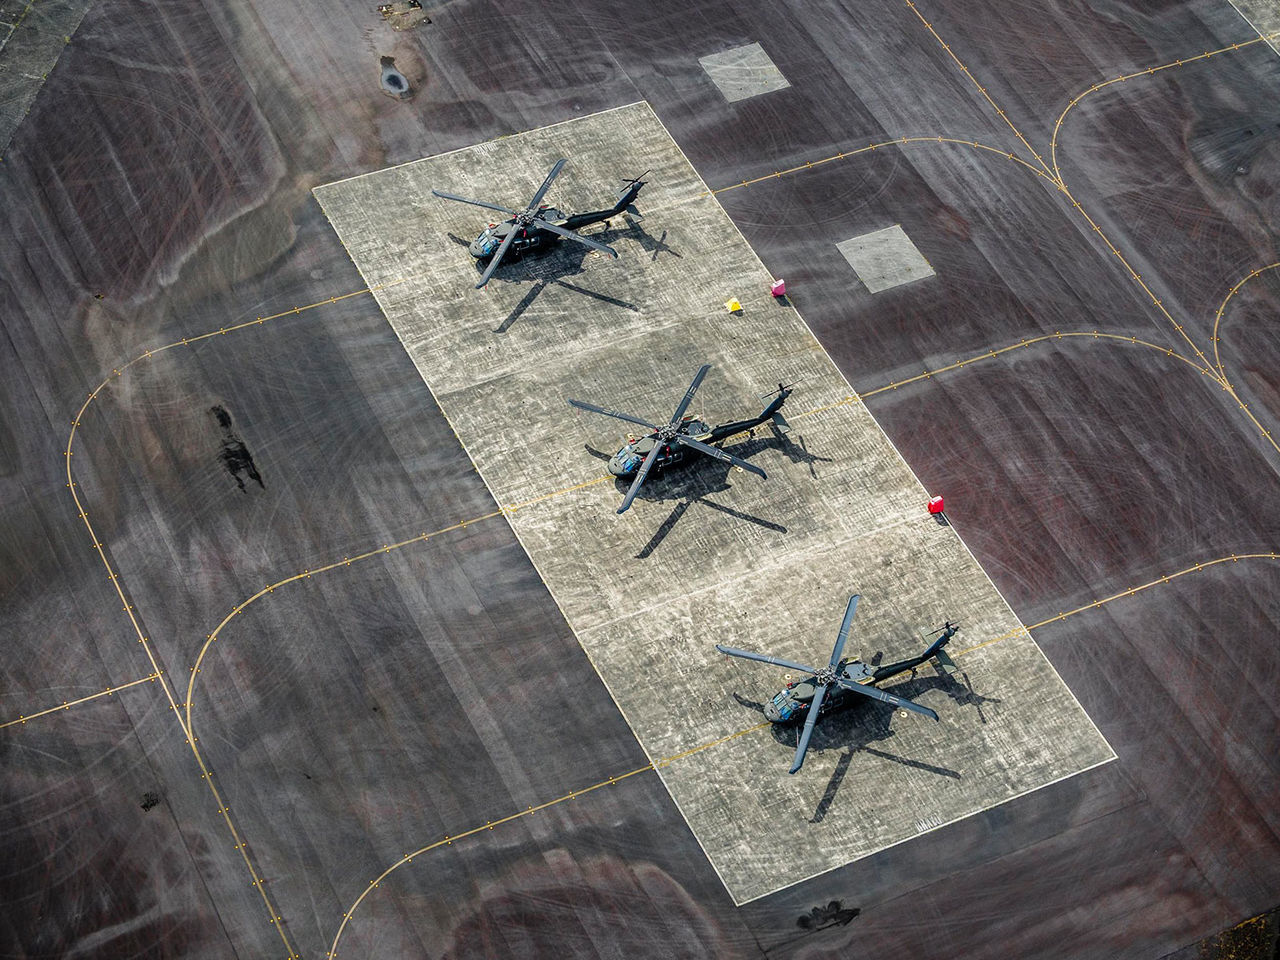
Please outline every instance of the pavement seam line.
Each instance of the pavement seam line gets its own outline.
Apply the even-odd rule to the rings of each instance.
[[[344,914],[327,955],[328,960],[337,960],[337,947],[346,927],[365,898],[393,872],[424,854],[522,818],[640,774],[656,770],[769,726],[769,721],[763,721],[632,770],[597,782],[585,788],[569,792],[557,798],[453,835],[447,835],[406,855],[385,870],[365,888]],[[953,652],[952,657],[964,656],[1006,640],[1030,636],[1031,631],[1127,597],[1188,574],[1201,571],[1216,565],[1248,559],[1280,559],[1280,553],[1252,553],[1231,555],[1200,563],[1030,625],[1026,625],[978,644]]]
[[[86,411],[108,385],[137,363],[179,346],[187,346],[209,338],[240,330],[286,316],[296,316],[308,310],[372,292],[376,289],[371,287],[286,311],[175,341],[141,353],[117,368],[90,393],[73,419],[64,454],[67,483],[79,517],[86,527],[95,550],[142,646],[201,772],[201,778],[209,789],[235,843],[234,848],[240,855],[291,960],[298,956],[285,931],[282,919],[265,889],[264,882],[249,856],[247,845],[233,822],[230,813],[196,744],[196,739],[184,719],[173,691],[165,677],[149,639],[145,634],[115,570],[107,557],[104,544],[100,541],[79,495],[72,467],[76,434]],[[405,280],[401,279],[379,287],[393,286]]]

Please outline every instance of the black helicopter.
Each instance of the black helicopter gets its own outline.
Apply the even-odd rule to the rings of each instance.
[[[670,421],[661,427],[635,416],[602,408],[579,400],[569,399],[568,403],[577,408],[630,422],[654,431],[641,437],[633,437],[609,460],[608,471],[616,477],[636,476],[617,513],[621,514],[629,508],[649,473],[683,461],[686,450],[700,452],[766,478],[763,470],[712,445],[771,419],[783,434],[790,429],[780,411],[795,384],[784,386],[780,384],[776,396],[758,417],[712,427],[686,412],[699,386],[711,368],[711,364],[704,364],[699,369]]]
[[[474,205],[509,214],[511,218],[499,223],[492,223],[467,247],[472,256],[488,264],[475,288],[484,287],[504,257],[509,252],[516,256],[545,249],[565,238],[576,241],[616,259],[618,253],[606,245],[573,232],[591,224],[603,222],[625,211],[639,219],[640,215],[632,205],[645,183],[640,177],[625,181],[617,203],[610,209],[567,216],[560,211],[540,203],[568,160],[564,158],[557,161],[525,209],[518,211],[505,206],[467,198],[433,189],[432,194],[440,198]]]
[[[873,669],[858,659],[841,660],[860,595],[853,595],[850,600],[833,649],[829,665],[820,670],[785,660],[717,644],[715,649],[727,655],[784,667],[807,675],[803,679],[790,682],[763,707],[766,719],[775,724],[794,723],[804,716],[804,725],[789,773],[794,774],[801,769],[814,727],[820,716],[853,702],[860,696],[879,700],[939,720],[933,710],[876,688],[875,684],[915,668],[930,660],[935,660],[943,671],[949,674],[956,672],[955,664],[943,649],[960,628],[958,623],[948,621],[936,632],[938,636],[921,655]]]

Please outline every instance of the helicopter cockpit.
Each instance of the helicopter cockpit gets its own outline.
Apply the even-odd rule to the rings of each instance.
[[[490,224],[469,246],[469,251],[472,256],[478,259],[491,256],[500,244],[500,238],[496,235],[497,229],[497,224]]]
[[[789,687],[777,693],[764,707],[764,714],[767,720],[774,723],[784,723],[789,720],[797,708],[799,703],[792,697]]]

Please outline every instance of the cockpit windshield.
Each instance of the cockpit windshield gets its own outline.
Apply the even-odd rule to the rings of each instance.
[[[494,227],[489,227],[482,232],[477,238],[473,245],[480,251],[482,256],[491,254],[495,250],[499,243],[494,234]]]
[[[778,693],[773,697],[771,702],[776,711],[780,719],[785,720],[791,715],[795,708],[795,704],[792,700],[789,691],[783,690]]]

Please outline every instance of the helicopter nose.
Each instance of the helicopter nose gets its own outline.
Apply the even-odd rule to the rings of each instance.
[[[770,699],[764,706],[763,712],[766,719],[772,723],[777,723],[781,721],[782,717],[774,702]]]

